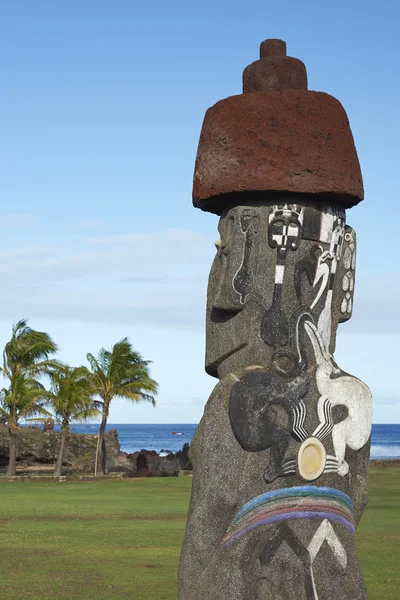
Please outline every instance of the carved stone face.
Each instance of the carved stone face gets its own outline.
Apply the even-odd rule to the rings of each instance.
[[[256,452],[271,448],[271,459],[264,476],[267,484],[280,476],[298,472],[307,480],[314,480],[324,472],[348,473],[348,466],[344,459],[346,445],[357,450],[366,444],[370,431],[370,394],[368,389],[355,378],[342,376],[332,356],[338,323],[350,319],[354,287],[355,253],[355,232],[346,225],[343,208],[331,206],[322,207],[303,203],[267,203],[231,208],[222,215],[219,227],[220,239],[217,244],[217,253],[211,270],[208,293],[207,345],[206,367],[209,373],[221,377],[233,371],[240,378],[231,391],[230,416],[232,429],[243,450]],[[341,417],[334,417],[335,406],[345,407]],[[331,441],[326,450],[324,440],[328,437]]]
[[[344,210],[334,206],[321,207],[302,201],[297,204],[286,202],[268,202],[239,206],[226,210],[219,222],[220,238],[216,244],[217,252],[210,274],[208,293],[206,370],[212,375],[219,376],[230,370],[255,364],[269,365],[276,350],[290,349],[293,338],[293,315],[299,310],[308,308],[329,351],[333,353],[337,324],[351,318],[355,264],[355,232],[345,224]]]

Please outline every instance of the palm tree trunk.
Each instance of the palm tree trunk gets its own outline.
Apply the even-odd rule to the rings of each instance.
[[[62,428],[61,435],[59,451],[58,452],[56,466],[54,475],[57,477],[60,477],[62,472],[62,467],[65,449],[67,433],[67,428],[63,426]]]
[[[105,433],[107,421],[107,408],[103,405],[102,419],[99,431],[99,436],[98,443],[99,451],[97,457],[97,462],[95,470],[98,475],[108,475],[107,458],[107,453],[105,437]]]
[[[100,437],[98,432],[96,448],[95,461],[95,468],[94,473],[96,478],[97,477],[97,473],[99,460],[99,455],[100,441]]]
[[[9,427],[9,461],[7,470],[6,475],[11,477],[16,475],[16,433]]]

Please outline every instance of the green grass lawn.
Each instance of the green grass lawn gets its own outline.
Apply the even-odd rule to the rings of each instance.
[[[177,600],[177,569],[189,498],[191,479],[182,477],[89,482],[44,483],[40,482],[0,482],[0,599],[5,600],[49,599],[80,600],[120,599],[139,600]],[[400,593],[400,468],[370,469],[370,502],[357,535],[357,543],[364,569],[370,600],[398,600]]]

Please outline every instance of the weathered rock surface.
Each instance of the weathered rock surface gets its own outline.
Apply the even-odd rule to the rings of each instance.
[[[289,192],[297,194],[320,194],[349,209],[364,198],[361,172],[355,147],[347,116],[340,102],[328,94],[303,90],[290,89],[279,91],[256,92],[229,97],[218,102],[206,112],[199,143],[194,173],[193,200],[195,206],[219,214],[231,199],[223,196],[241,193]]]
[[[176,453],[169,452],[165,457],[154,451],[143,450],[127,455],[124,464],[124,469],[129,475],[142,477],[153,476],[178,476],[179,471],[184,470],[191,470],[192,466],[189,459],[189,444],[185,444],[182,449]]]
[[[31,427],[24,427],[19,430],[17,445],[17,466],[28,466],[36,464],[51,464],[55,463],[60,441],[60,433],[53,431],[44,431]],[[64,465],[76,471],[83,472],[90,472],[94,469],[94,465],[97,442],[97,436],[90,434],[81,434],[71,433],[66,447]],[[110,469],[112,471],[118,463],[120,448],[116,429],[106,433],[106,439]],[[8,431],[6,425],[0,425],[0,465],[7,465],[9,453],[8,442]]]
[[[356,243],[355,231],[345,223],[345,209],[334,205],[319,206],[311,200],[292,204],[284,197],[275,204],[267,201],[251,202],[225,210],[219,223],[220,242],[210,274],[208,292],[206,369],[221,380],[210,397],[190,448],[194,480],[180,570],[180,599],[185,600],[316,600],[366,600],[366,592],[354,543],[354,534],[368,499],[367,480],[372,401],[368,386],[339,368],[333,357],[338,324],[350,319],[353,303]]]
[[[143,450],[129,454],[120,451],[117,431],[114,429],[106,433],[107,451],[109,470],[124,472],[129,476],[151,477],[164,476],[177,476],[180,470],[191,470],[191,465],[188,457],[189,445],[185,444],[182,449],[176,453],[168,452],[165,456],[153,451]],[[17,467],[40,467],[46,465],[51,466],[55,463],[60,441],[60,433],[52,431],[44,431],[31,427],[25,427],[20,429],[17,446]],[[94,472],[95,457],[97,444],[97,436],[92,434],[80,434],[72,433],[69,438],[66,449],[63,466],[66,470],[75,473],[83,473],[90,474]],[[6,466],[8,462],[8,434],[6,425],[0,424],[0,466]]]
[[[286,56],[286,43],[281,40],[271,39],[261,43],[260,48],[260,59],[254,62],[245,69],[243,73],[243,93],[274,90],[293,89],[307,89],[307,74],[305,64],[296,58]]]

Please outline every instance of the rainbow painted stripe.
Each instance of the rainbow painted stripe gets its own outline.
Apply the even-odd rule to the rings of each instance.
[[[355,529],[354,518],[354,506],[352,500],[344,493],[333,488],[312,486],[300,486],[271,491],[258,496],[247,503],[237,514],[233,520],[221,545],[226,546],[245,535],[252,530],[261,526],[291,519],[308,519],[313,518],[329,520],[342,525],[354,533]]]

